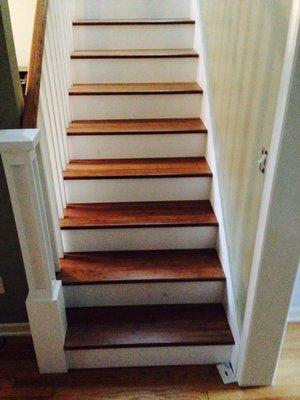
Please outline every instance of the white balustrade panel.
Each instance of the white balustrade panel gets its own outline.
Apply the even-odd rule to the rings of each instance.
[[[69,158],[69,151],[66,133],[66,129],[71,120],[69,98],[68,94],[72,81],[70,62],[70,54],[73,50],[73,36],[72,32],[73,8],[74,7],[73,0],[49,0],[44,43],[44,50],[40,91],[38,118],[37,126],[41,131],[41,157],[45,169],[44,180],[49,193],[49,209],[48,215],[50,230],[52,226],[53,240],[59,257],[62,257],[63,253],[60,230],[58,224],[58,217],[63,217],[63,211],[66,206],[66,198],[63,180],[63,172],[66,168]]]

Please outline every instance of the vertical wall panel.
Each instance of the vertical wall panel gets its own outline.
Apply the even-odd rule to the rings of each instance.
[[[269,148],[273,126],[280,82],[292,0],[199,0],[208,62],[208,77],[212,100],[212,109],[216,130],[214,140],[224,213],[225,223],[229,246],[229,254],[237,303],[241,319],[243,316],[259,213],[264,177],[259,170],[257,164],[262,146]]]

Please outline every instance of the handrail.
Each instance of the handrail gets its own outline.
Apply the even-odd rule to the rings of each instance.
[[[59,257],[63,257],[62,242],[62,237],[59,227],[58,217],[63,217],[67,200],[63,180],[63,173],[69,161],[69,152],[66,131],[71,119],[69,96],[69,88],[72,84],[71,67],[71,60],[70,55],[73,50],[72,23],[73,13],[73,0],[37,0],[28,81],[25,98],[25,112],[22,124],[23,129],[32,129],[39,128],[41,133],[40,145],[38,147],[45,172],[42,177],[44,188],[48,193],[49,203],[46,208],[49,227],[52,233],[52,242],[53,250]],[[55,266],[59,271],[59,262]]]
[[[34,25],[30,60],[26,92],[24,114],[22,124],[22,128],[36,128],[37,124],[39,100],[43,57],[44,51],[44,45],[47,15],[49,0],[37,0]]]

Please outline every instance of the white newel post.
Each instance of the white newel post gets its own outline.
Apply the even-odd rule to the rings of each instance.
[[[39,143],[40,134],[38,129],[8,130],[0,131],[0,149],[8,186],[24,262],[29,290],[26,305],[39,368],[41,373],[67,372],[67,367],[65,353],[63,348],[67,324],[64,300],[61,281],[56,280],[54,260],[45,207],[45,194],[43,190],[37,159],[36,149]]]

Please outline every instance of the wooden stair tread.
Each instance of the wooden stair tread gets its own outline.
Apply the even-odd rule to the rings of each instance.
[[[73,160],[68,164],[67,169],[64,173],[64,180],[85,179],[101,179],[124,178],[149,178],[158,177],[162,178],[169,177],[211,177],[212,173],[204,157],[189,157],[185,158],[169,158],[147,159],[122,159],[100,160]]]
[[[68,326],[65,343],[65,350],[80,350],[108,348],[125,348],[171,346],[196,346],[219,345],[233,345],[234,341],[223,306],[219,304],[211,304],[193,305],[185,305],[130,306],[86,308],[79,308],[67,309]]]
[[[65,216],[60,221],[61,229],[93,229],[159,227],[209,226],[217,226],[218,222],[209,201],[204,200],[198,201],[176,201],[154,202],[107,203],[75,204],[69,204],[65,210]]]
[[[104,84],[76,84],[72,86],[69,92],[70,95],[116,95],[114,94],[123,95],[132,95],[141,94],[145,95],[150,94],[200,94],[204,92],[199,85],[195,82],[179,82],[177,83],[126,83]]]
[[[94,252],[80,253],[67,253],[60,261],[61,270],[57,275],[57,279],[62,281],[64,285],[114,284],[144,283],[163,282],[183,282],[206,281],[225,281],[225,276],[220,263],[216,250],[212,249],[189,249],[185,250],[161,250],[139,251]]]
[[[202,120],[197,118],[190,119],[161,119],[127,120],[86,120],[72,121],[67,131],[68,135],[104,135],[149,134],[189,133],[207,133],[207,130]]]
[[[176,24],[185,25],[194,25],[195,21],[191,19],[185,18],[179,18],[175,19],[119,19],[99,19],[77,20],[73,22],[73,26],[95,26],[118,25],[124,25],[122,26],[131,25],[178,25]]]
[[[124,59],[131,58],[135,59],[144,58],[198,58],[199,54],[195,50],[191,49],[144,49],[140,50],[96,50],[78,51],[74,51],[71,55],[71,59]]]

